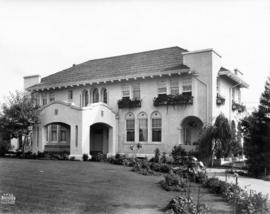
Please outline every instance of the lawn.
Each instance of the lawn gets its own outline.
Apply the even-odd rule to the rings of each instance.
[[[178,193],[167,192],[162,189],[158,183],[163,178],[160,176],[143,176],[130,171],[130,168],[105,163],[89,162],[65,161],[39,160],[11,159],[4,158],[0,158],[0,194],[7,193],[11,193],[16,197],[16,201],[15,205],[10,205],[0,204],[0,213],[98,213],[119,214],[132,213],[141,214],[162,213],[161,209],[165,207],[170,199]],[[230,213],[231,207],[219,197],[208,193],[203,188],[202,193],[203,193],[202,202],[206,203],[211,210],[211,213]],[[195,193],[198,187],[193,187]]]

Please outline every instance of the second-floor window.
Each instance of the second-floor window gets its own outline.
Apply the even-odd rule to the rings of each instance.
[[[190,78],[188,79],[183,80],[182,91],[183,94],[187,94],[192,95],[192,79]]]
[[[47,105],[47,94],[43,94],[42,97],[42,105]]]
[[[158,83],[158,94],[167,94],[167,81],[165,80],[160,80]]]
[[[50,93],[49,96],[49,102],[54,102],[55,100],[55,94],[54,93]]]
[[[179,94],[179,84],[178,79],[171,79],[170,82],[170,91],[172,95],[176,95]]]
[[[84,89],[86,90],[83,90],[82,95],[82,106],[84,107],[88,105],[89,101],[89,97],[88,90]]]
[[[123,85],[122,86],[122,97],[130,97],[130,89],[129,85],[125,85],[127,84]]]
[[[92,95],[93,99],[93,103],[95,103],[99,102],[99,93],[98,88],[94,88],[96,89],[93,89]]]
[[[140,99],[140,84],[138,83],[134,83],[132,87],[133,91],[133,99],[141,100]]]
[[[73,98],[73,90],[68,90],[68,100],[72,100]]]

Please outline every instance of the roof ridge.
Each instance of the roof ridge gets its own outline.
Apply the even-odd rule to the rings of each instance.
[[[173,46],[171,47],[163,48],[150,50],[148,51],[144,51],[132,53],[126,54],[117,55],[109,57],[99,58],[88,60],[84,62],[77,64],[72,64],[74,65],[70,67],[65,69],[61,70],[49,75],[42,78],[41,77],[41,82],[48,77],[49,77],[57,73],[64,72],[65,72],[72,68],[76,68],[78,66],[82,66],[84,64],[91,62],[93,62],[101,60],[106,60],[113,59],[119,57],[130,56],[134,55],[133,56],[141,54],[146,53],[156,52],[165,50],[172,49],[176,48],[184,52],[185,51],[189,51],[178,46]]]

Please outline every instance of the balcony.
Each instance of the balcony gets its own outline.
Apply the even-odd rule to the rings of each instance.
[[[173,95],[161,94],[157,96],[159,97],[154,98],[153,104],[154,106],[171,105],[192,105],[193,103],[193,97],[191,93],[184,93],[186,94]]]
[[[141,100],[137,99],[132,100],[128,97],[124,97],[120,100],[118,100],[118,106],[120,109],[125,108],[140,108],[141,106]]]
[[[238,103],[233,100],[232,103],[232,110],[234,111],[238,111],[240,113],[244,112],[246,110],[246,106],[242,104]]]
[[[216,104],[220,106],[220,105],[224,105],[225,103],[225,98],[221,95],[218,93],[217,92],[216,103]]]

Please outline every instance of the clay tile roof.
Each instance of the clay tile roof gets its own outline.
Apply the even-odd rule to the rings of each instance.
[[[52,85],[67,83],[73,83],[90,80],[88,81],[107,79],[124,78],[131,75],[134,76],[139,76],[153,74],[161,74],[166,71],[189,68],[183,64],[182,53],[188,51],[179,47],[171,47],[167,48],[149,51],[131,54],[99,59],[92,60],[73,66],[69,68],[48,76],[41,79],[41,83],[37,85],[31,87],[32,89],[37,88],[40,86],[44,87]]]
[[[249,86],[248,84],[237,75],[232,72],[228,69],[223,67],[221,67],[218,73],[219,76],[222,76],[230,79],[238,84],[239,84],[240,87],[248,88]]]

